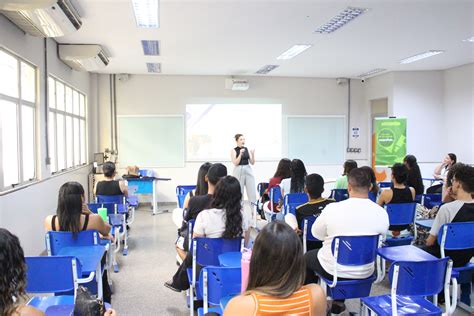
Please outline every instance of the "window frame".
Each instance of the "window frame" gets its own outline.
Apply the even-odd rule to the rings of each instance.
[[[88,145],[87,120],[88,116],[87,105],[87,94],[69,84],[53,74],[49,73],[48,76],[48,93],[49,95],[51,89],[49,80],[51,79],[54,84],[53,92],[54,98],[54,108],[50,106],[51,96],[48,95],[48,120],[50,120],[50,114],[53,114],[54,122],[49,121],[48,125],[54,123],[53,136],[49,130],[48,135],[50,163],[51,174],[53,175],[68,171],[88,164]],[[64,153],[64,168],[59,169],[58,164],[58,124],[57,115],[63,115],[64,120],[63,124],[64,130],[63,147]],[[75,150],[75,135],[73,127],[74,125],[74,119],[78,119],[80,125],[81,121],[83,121],[85,127],[82,135],[79,127],[79,136],[78,140],[79,144],[79,164],[74,164]],[[72,130],[72,166],[67,166],[68,154],[67,135],[66,130],[69,126],[66,126],[66,117],[70,117],[72,123],[70,127]],[[57,82],[64,86],[63,93],[64,101],[63,99],[64,110],[58,110]],[[71,91],[71,96],[72,108],[71,113],[67,111],[66,101],[67,95],[66,91],[68,87]],[[77,112],[78,114],[74,114],[74,110],[76,106],[80,107],[81,99],[80,96],[82,96],[84,101],[84,116],[80,116],[80,108]],[[81,163],[82,152],[81,151],[81,141],[84,137],[85,145],[85,161]],[[75,104],[73,95],[75,91],[78,95],[78,104]],[[51,141],[54,141],[54,152],[51,151]],[[54,169],[52,165],[53,161],[55,164]]]
[[[38,125],[37,121],[38,113],[38,105],[39,95],[38,91],[39,84],[38,80],[39,72],[39,67],[0,45],[0,52],[7,54],[14,58],[17,63],[17,75],[18,97],[13,97],[0,93],[0,100],[13,103],[15,104],[17,113],[16,117],[17,139],[17,145],[18,181],[17,183],[6,186],[4,182],[3,159],[3,154],[0,154],[0,192],[3,192],[11,190],[26,184],[34,182],[38,180],[38,150]],[[33,151],[34,155],[33,160],[33,168],[34,172],[33,177],[27,180],[23,180],[24,173],[23,158],[23,131],[22,106],[27,106],[33,110]],[[23,63],[33,68],[34,72],[34,88],[35,98],[34,102],[29,101],[22,99],[22,71],[21,66]],[[0,147],[3,148],[2,137],[0,137]],[[0,135],[1,136],[3,132],[0,120]]]

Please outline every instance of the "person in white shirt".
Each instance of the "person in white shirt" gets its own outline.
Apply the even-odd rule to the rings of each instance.
[[[332,274],[336,263],[331,250],[331,245],[334,238],[340,236],[384,235],[388,232],[389,221],[387,212],[380,206],[368,199],[368,194],[371,184],[371,182],[366,172],[359,168],[351,170],[348,176],[348,187],[349,199],[336,203],[332,203],[326,206],[312,227],[312,234],[318,239],[323,241],[323,245],[321,249],[309,251],[305,255],[307,270],[305,284],[316,283],[318,279],[314,272],[316,272],[331,280],[334,278]],[[350,266],[338,265],[338,280],[363,279],[370,277],[374,272],[374,263],[360,266]],[[338,314],[345,310],[344,301],[334,301],[331,313]]]

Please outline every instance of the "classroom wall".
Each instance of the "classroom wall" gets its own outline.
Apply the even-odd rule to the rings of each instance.
[[[225,76],[161,76],[131,75],[128,81],[117,81],[117,115],[159,115],[184,114],[186,104],[195,103],[281,103],[284,123],[286,115],[346,115],[348,111],[348,84],[337,85],[335,79],[266,77],[247,77],[251,88],[247,91],[233,91],[224,89]],[[175,201],[175,186],[179,184],[187,184],[195,182],[197,171],[201,163],[187,162],[184,168],[162,168],[158,170],[160,176],[173,178],[171,182],[159,184],[160,188],[158,197],[160,201]],[[100,149],[110,148],[111,141],[110,130],[110,110],[109,75],[99,75],[99,91]],[[363,87],[359,80],[351,80],[351,127],[359,127],[362,135],[366,133],[366,123],[367,109],[364,105]],[[258,161],[258,147],[257,150],[257,163],[254,169],[257,181],[267,181],[275,170],[278,161]],[[323,166],[308,166],[309,172],[318,172],[326,178],[337,178],[341,172],[341,165],[325,165]],[[362,148],[362,153],[347,155],[347,157],[360,160],[362,165],[367,163],[367,139],[363,137],[350,140],[350,146]],[[271,129],[271,123],[262,118],[262,137]],[[283,144],[286,144],[285,137],[285,124],[283,124]],[[235,144],[230,139],[229,151]],[[228,164],[229,173],[233,167]],[[287,152],[284,145],[283,152]]]
[[[45,102],[45,86],[44,39],[33,37],[25,34],[2,15],[0,15],[0,46],[20,56],[38,67],[39,73],[39,94],[37,110],[37,121],[39,128],[37,135],[38,162],[37,162],[39,179],[43,181],[10,193],[0,193],[0,226],[8,229],[19,236],[26,255],[38,255],[44,248],[44,236],[43,221],[45,216],[55,212],[58,188],[63,183],[69,181],[77,181],[81,183],[87,188],[87,175],[91,167],[82,167],[72,171],[51,177],[49,170],[45,163],[46,149],[45,116],[47,112]],[[94,152],[96,145],[94,141],[97,133],[95,129],[97,114],[95,114],[96,106],[96,96],[92,95],[96,92],[97,88],[91,90],[91,75],[87,73],[81,73],[72,70],[58,59],[56,43],[53,39],[47,39],[48,53],[48,71],[52,74],[75,87],[88,95],[88,113],[90,142],[89,143],[89,153]]]

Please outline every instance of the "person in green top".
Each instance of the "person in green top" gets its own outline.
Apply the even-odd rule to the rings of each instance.
[[[346,160],[343,166],[344,167],[344,171],[341,177],[340,177],[336,180],[335,189],[347,189],[348,187],[348,183],[347,176],[351,170],[357,168],[357,162],[353,160]]]

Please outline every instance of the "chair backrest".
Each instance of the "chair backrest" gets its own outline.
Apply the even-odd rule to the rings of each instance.
[[[77,233],[74,238],[74,234],[72,232],[56,231],[48,231],[45,237],[46,241],[46,245],[47,251],[49,256],[56,256],[63,247],[71,247],[84,246],[97,245],[99,241],[99,236],[97,230],[87,230]]]
[[[421,204],[422,202],[422,197],[423,197],[421,193],[420,195],[416,195],[414,201],[415,202]]]
[[[208,303],[215,305],[219,305],[221,298],[228,296],[232,296],[240,293],[241,289],[241,267],[227,267],[213,266],[209,266],[202,269],[200,273],[200,280],[199,284],[201,289],[204,284],[203,278],[205,273],[207,273],[207,291]]]
[[[442,225],[438,234],[438,242],[440,246],[443,257],[444,257],[444,250],[462,250],[474,248],[474,236],[473,232],[474,228],[474,222],[456,222]]]
[[[428,296],[438,294],[443,288],[447,277],[449,281],[451,273],[448,262],[450,258],[444,258],[435,260],[414,262],[396,261],[391,265],[389,273],[389,279],[392,286],[396,287],[396,295],[419,296]],[[392,283],[396,280],[396,284]]]
[[[374,192],[369,191],[368,196],[371,201],[376,202],[377,196]]]
[[[422,197],[422,205],[428,208],[432,208],[436,206],[436,205],[440,205],[442,202],[442,194],[436,193],[434,193],[430,194],[423,194]]]
[[[301,227],[303,227],[303,238],[310,241],[320,241],[315,237],[314,237],[311,231],[311,229],[316,220],[318,216],[307,216],[302,220]]]
[[[391,188],[392,186],[392,182],[379,182],[378,184],[380,188]]]
[[[270,199],[273,203],[277,203],[282,199],[282,195],[280,186],[275,186],[270,189]]]
[[[331,198],[332,198],[337,202],[339,202],[345,200],[349,198],[348,190],[346,189],[335,189],[331,190]]]
[[[30,293],[50,293],[71,291],[75,289],[77,278],[82,275],[82,270],[80,262],[75,257],[69,256],[41,256],[37,257],[26,257],[25,259],[27,267],[27,284],[26,291]]]
[[[241,251],[242,238],[227,239],[221,238],[194,238],[192,247],[194,247],[196,242],[196,262],[202,266],[217,265],[218,267],[219,263],[218,256],[223,253],[228,252],[237,252]]]
[[[338,264],[349,266],[356,266],[368,264],[373,262],[376,260],[377,250],[380,245],[380,235],[369,235],[367,236],[338,236],[333,238],[332,245],[332,251],[333,255],[336,259]]]
[[[290,193],[285,195],[283,202],[285,213],[286,214],[295,214],[295,210],[298,206],[308,202],[308,195],[305,193]]]
[[[388,204],[385,206],[389,219],[390,225],[403,225],[415,223],[414,222],[416,214],[416,203],[398,203],[396,204]]]
[[[115,203],[90,203],[89,202],[88,207],[90,210],[92,212],[97,214],[99,208],[105,208],[107,209],[107,213],[108,215],[116,213],[115,212]]]
[[[196,189],[196,185],[180,185],[176,187],[176,193],[178,202],[178,206],[179,208],[183,208],[185,198],[188,193],[193,190]]]
[[[96,198],[96,202],[99,203],[106,203],[123,204],[121,205],[126,204],[126,197],[123,195],[97,195]]]
[[[258,193],[260,197],[264,194],[265,190],[268,188],[269,184],[268,182],[260,182],[262,183],[258,183],[257,188],[257,193]]]

